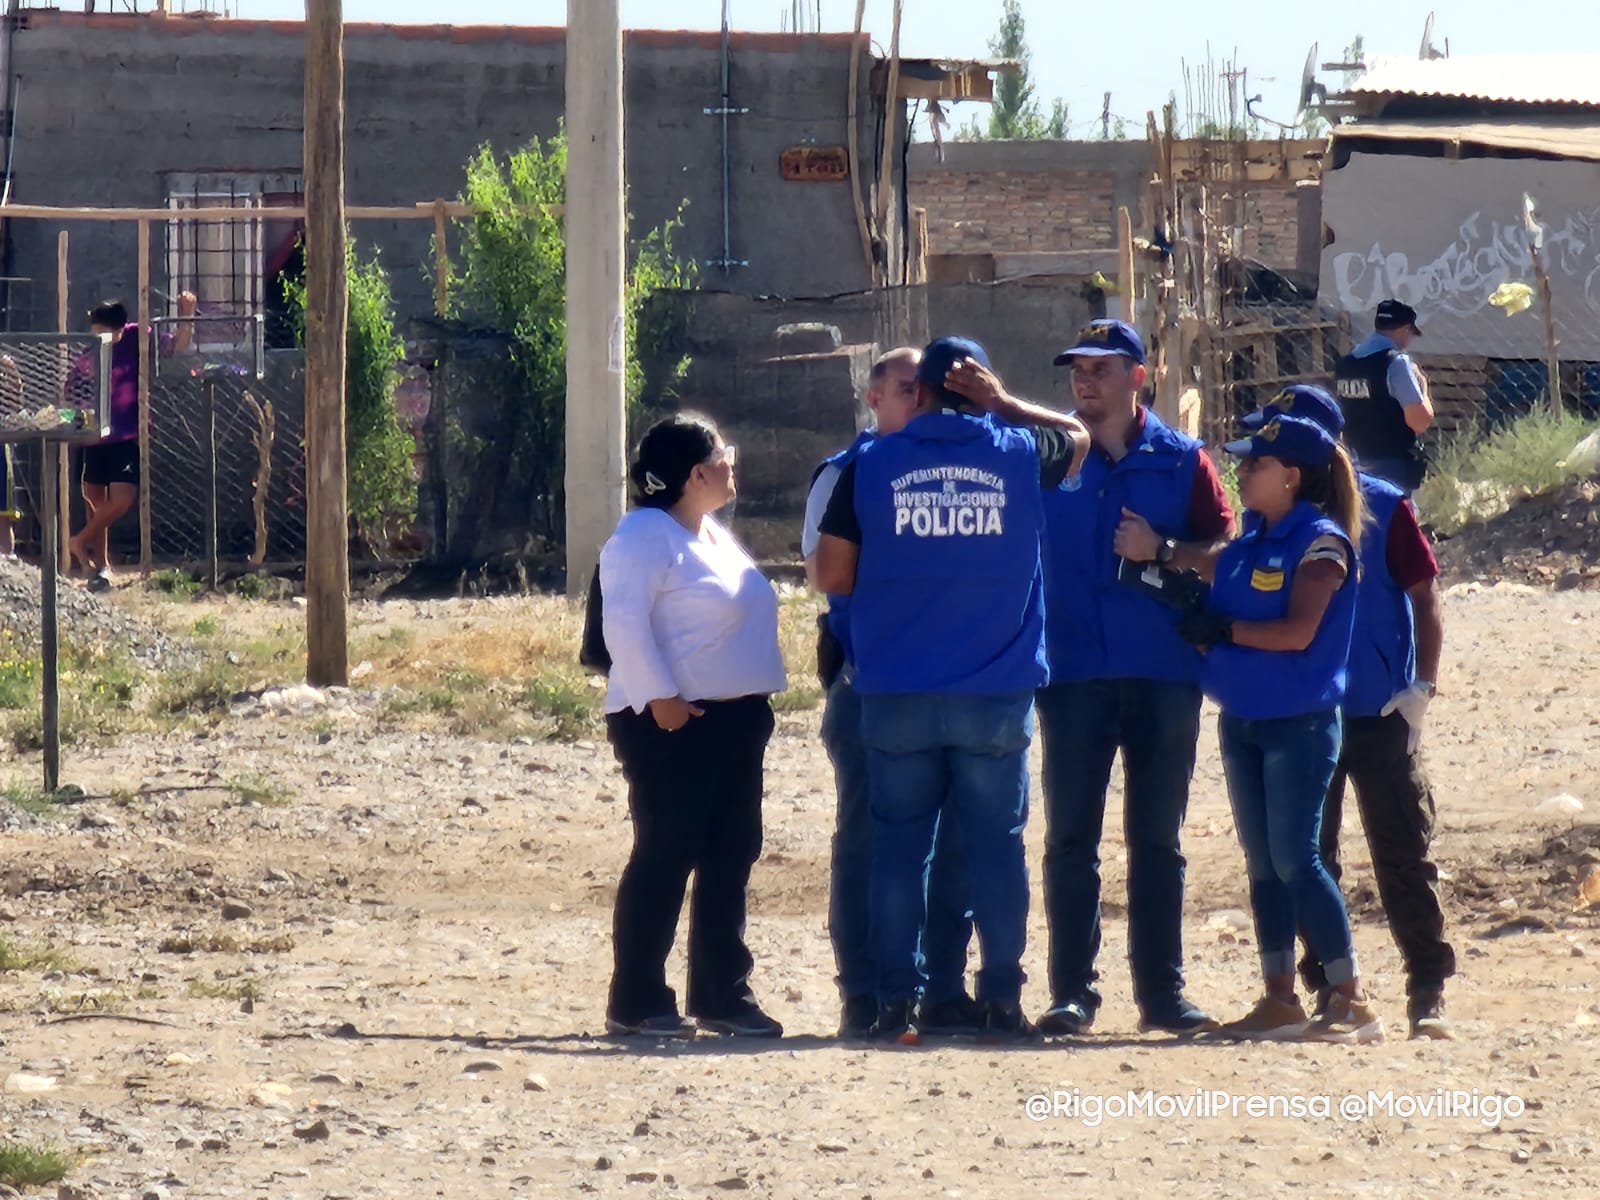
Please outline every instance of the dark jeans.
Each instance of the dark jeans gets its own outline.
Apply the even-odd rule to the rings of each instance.
[[[1407,970],[1407,994],[1414,996],[1438,993],[1456,968],[1454,951],[1444,937],[1445,922],[1439,895],[1437,866],[1428,857],[1436,818],[1434,795],[1418,754],[1407,751],[1408,727],[1403,717],[1395,712],[1387,717],[1346,717],[1344,747],[1324,805],[1321,832],[1321,854],[1334,881],[1340,880],[1339,839],[1346,780],[1353,785],[1383,909]],[[1307,987],[1314,991],[1328,985],[1322,965],[1308,944],[1299,966]]]
[[[829,928],[836,960],[841,997],[877,994],[878,975],[871,946],[869,892],[873,850],[873,828],[868,799],[867,751],[861,733],[861,701],[847,668],[828,690],[820,733],[835,772],[837,807],[831,862]],[[965,993],[966,959],[973,925],[967,907],[968,882],[955,819],[939,819],[934,849],[926,874],[927,920],[921,932],[919,951],[927,981],[925,996],[934,1003]]]
[[[1079,997],[1097,1005],[1095,960],[1101,943],[1099,853],[1110,773],[1117,750],[1122,751],[1124,779],[1124,831],[1128,854],[1129,955],[1136,1001],[1142,1009],[1174,997],[1183,987],[1181,927],[1186,863],[1179,845],[1196,755],[1201,699],[1198,683],[1122,679],[1059,683],[1041,690],[1036,697],[1042,743],[1046,818],[1044,894],[1050,937],[1049,970],[1051,993],[1056,1003]]]
[[[917,944],[926,919],[925,877],[938,822],[954,818],[967,859],[974,919],[982,953],[975,989],[978,1000],[1015,1005],[1025,978],[1020,961],[1025,946],[1028,890],[1023,834],[1027,816],[1027,750],[1032,734],[1032,693],[1024,692],[993,696],[913,695],[869,695],[862,697],[862,735],[868,750],[870,808],[873,820],[873,859],[870,890],[872,942],[879,973],[879,1001],[893,1003],[913,999],[924,986]]]
[[[1358,974],[1348,918],[1340,891],[1320,858],[1319,833],[1324,799],[1340,756],[1341,722],[1337,709],[1276,719],[1246,719],[1223,713],[1219,721],[1219,742],[1237,833],[1245,853],[1262,972],[1267,979],[1293,975],[1297,923],[1302,923],[1325,966],[1327,979],[1333,986],[1348,982]]]
[[[625,1023],[676,1012],[676,996],[665,980],[665,963],[673,942],[690,872],[695,875],[688,932],[688,1014],[711,1019],[735,1014],[752,999],[747,982],[754,963],[744,941],[747,882],[762,845],[763,759],[775,722],[766,697],[747,697],[740,700],[698,703],[705,713],[674,733],[661,730],[650,715],[628,711],[607,715],[608,736],[627,781],[634,833],[634,847],[618,886],[614,919],[614,969],[607,1014]]]

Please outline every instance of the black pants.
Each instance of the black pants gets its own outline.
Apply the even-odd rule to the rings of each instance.
[[[1456,968],[1454,952],[1444,936],[1444,918],[1439,896],[1437,868],[1429,856],[1436,815],[1433,794],[1419,757],[1407,751],[1408,725],[1396,712],[1387,717],[1345,718],[1343,751],[1324,805],[1320,839],[1322,859],[1337,882],[1341,874],[1338,846],[1346,779],[1354,786],[1381,902],[1406,968],[1408,996],[1437,993]],[[1321,964],[1308,947],[1300,965],[1302,978],[1313,992],[1327,985]]]
[[[619,883],[614,918],[614,969],[607,1015],[629,1023],[677,1011],[676,995],[665,979],[665,962],[671,950],[690,872],[695,873],[688,940],[688,1013],[709,1019],[734,1015],[751,1000],[748,980],[754,962],[744,942],[747,882],[762,845],[763,757],[775,723],[765,696],[697,704],[705,712],[674,733],[661,730],[650,715],[628,711],[607,715],[608,736],[629,785],[629,804],[634,826],[634,848]]]

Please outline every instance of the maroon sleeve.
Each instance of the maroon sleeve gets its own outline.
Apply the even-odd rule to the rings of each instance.
[[[1396,505],[1389,527],[1386,550],[1386,565],[1393,579],[1404,591],[1437,578],[1439,569],[1432,547],[1419,525],[1410,501],[1403,501]]]
[[[1191,494],[1188,519],[1191,541],[1215,542],[1224,538],[1231,532],[1235,515],[1229,503],[1214,462],[1206,451],[1201,449],[1198,454]]]

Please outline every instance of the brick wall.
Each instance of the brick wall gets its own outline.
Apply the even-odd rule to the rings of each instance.
[[[1246,195],[1246,217],[1244,243],[1241,248],[1244,255],[1280,269],[1295,268],[1298,242],[1298,195],[1294,184],[1279,185],[1257,184]]]
[[[1066,249],[1108,249],[1116,247],[1115,175],[1108,171],[1053,171],[942,171],[913,173],[912,202],[928,208],[930,254],[947,254],[1048,252]]]

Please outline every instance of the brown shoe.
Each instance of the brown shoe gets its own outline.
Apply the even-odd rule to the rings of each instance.
[[[1337,989],[1330,998],[1327,1010],[1307,1027],[1304,1034],[1304,1040],[1329,1042],[1343,1044],[1369,1044],[1383,1041],[1383,1028],[1381,1019],[1365,997],[1352,997]]]
[[[1307,1027],[1308,1018],[1298,998],[1284,1000],[1268,994],[1261,997],[1249,1013],[1241,1019],[1223,1024],[1218,1035],[1232,1040],[1247,1041],[1277,1041],[1298,1039]]]

